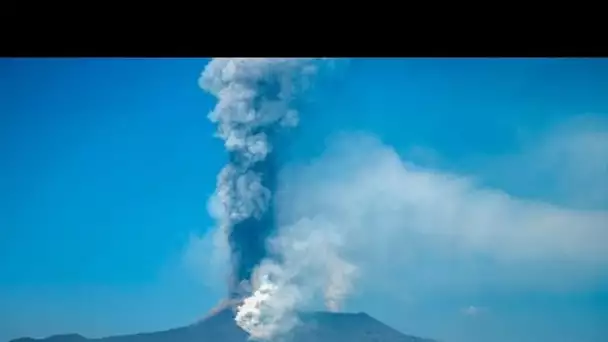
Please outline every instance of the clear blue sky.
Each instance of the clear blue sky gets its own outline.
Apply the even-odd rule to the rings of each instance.
[[[214,188],[216,174],[226,160],[221,142],[213,138],[214,127],[205,116],[216,102],[199,88],[196,81],[207,59],[44,59],[14,60],[4,59],[0,61],[0,342],[25,335],[40,337],[57,333],[78,332],[89,337],[157,330],[187,324],[204,315],[221,294],[205,285],[196,272],[184,265],[183,254],[191,234],[204,232],[214,224],[206,212],[206,202]],[[608,211],[606,190],[601,190],[608,177],[606,122],[608,111],[608,59],[468,60],[385,60],[353,59],[338,79],[320,86],[304,113],[294,152],[302,160],[324,152],[326,137],[341,131],[368,131],[410,160],[444,171],[475,176],[489,187],[500,189],[515,197],[584,210]],[[546,291],[541,287],[520,286],[512,291],[487,286],[479,289],[474,301],[460,293],[429,296],[424,305],[380,317],[403,331],[456,341],[557,341],[598,342],[608,340],[608,330],[600,322],[608,322],[608,292],[595,281],[561,291]],[[548,176],[524,163],[516,167],[501,167],[503,160],[512,160],[541,138],[578,125],[579,116],[591,117],[583,128],[597,133],[591,159],[601,166],[576,179],[595,180],[575,188],[575,193],[563,181],[575,178],[555,173],[562,165],[552,165]],[[363,297],[352,304],[355,310],[375,310]],[[474,303],[480,311],[466,315],[458,310]],[[598,265],[593,274],[604,278],[607,268]]]

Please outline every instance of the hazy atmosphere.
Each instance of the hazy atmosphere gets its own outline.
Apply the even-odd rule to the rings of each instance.
[[[72,333],[95,337],[163,330],[198,322],[224,299],[246,298],[235,319],[251,336],[269,337],[292,328],[294,313],[309,310],[365,312],[405,333],[451,342],[603,342],[608,340],[608,132],[608,59],[392,59],[0,59],[0,340]]]

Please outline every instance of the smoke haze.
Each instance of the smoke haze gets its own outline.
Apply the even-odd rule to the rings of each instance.
[[[357,310],[365,309],[363,298],[375,298],[385,303],[404,305],[423,298],[448,293],[469,293],[482,286],[514,290],[521,288],[560,291],[589,286],[604,280],[608,258],[606,250],[608,213],[604,211],[575,210],[538,201],[521,200],[500,191],[478,185],[473,178],[417,166],[404,160],[399,153],[373,136],[365,133],[339,135],[333,139],[324,155],[310,163],[288,165],[281,174],[276,200],[283,204],[277,215],[279,233],[272,241],[273,251],[287,260],[283,267],[262,265],[262,273],[296,285],[285,289],[266,309],[285,319],[282,326],[278,324],[259,334],[272,334],[284,331],[296,323],[292,313],[315,304],[316,294],[329,292],[324,282],[331,278],[340,298],[350,291],[353,303],[363,303]],[[396,307],[377,312],[371,307],[365,310],[389,321],[395,320],[387,312],[400,312]],[[486,264],[479,264],[475,257],[482,257]],[[606,155],[593,155],[589,157],[606,159]],[[340,261],[332,265],[333,254]],[[572,137],[580,137],[581,132],[573,132]]]
[[[326,235],[292,235],[303,230],[315,231],[310,225],[300,221],[278,233],[278,237],[268,240],[273,234],[277,234],[275,219],[275,206],[272,198],[276,191],[277,171],[276,159],[272,154],[278,128],[297,126],[299,119],[294,104],[295,95],[308,86],[311,77],[317,72],[317,59],[227,58],[215,58],[207,65],[200,79],[201,87],[218,98],[218,103],[208,117],[218,125],[218,136],[224,141],[231,160],[218,176],[216,192],[210,203],[210,211],[219,223],[219,234],[214,237],[216,246],[228,248],[231,264],[229,292],[230,298],[246,297],[242,305],[237,308],[236,322],[253,337],[259,339],[268,339],[291,328],[295,321],[294,310],[313,296],[317,281],[326,294],[325,302],[333,310],[337,310],[340,302],[349,289],[348,279],[354,268],[333,252],[332,239]],[[321,267],[326,271],[319,280],[304,276],[314,272]]]
[[[268,209],[272,195],[279,206],[272,208],[272,224],[257,228],[253,225],[234,225],[233,230],[260,232],[255,253],[245,260],[236,241],[225,242],[226,227],[220,235],[209,234],[201,241],[193,241],[201,246],[213,246],[220,262],[232,257],[233,267],[243,280],[251,278],[252,295],[246,298],[236,317],[238,324],[255,338],[268,339],[287,331],[297,324],[296,312],[323,304],[330,310],[339,310],[348,295],[352,295],[352,303],[361,303],[360,299],[381,293],[394,307],[439,293],[473,291],[482,284],[513,289],[520,287],[560,290],[602,282],[608,262],[606,249],[608,213],[602,210],[575,209],[538,200],[525,200],[481,184],[474,178],[458,173],[424,167],[408,161],[401,153],[369,133],[352,133],[335,136],[325,152],[316,160],[283,166],[280,173],[271,166],[272,181],[259,181],[265,169],[254,170],[255,177],[243,182],[259,190],[254,197],[243,192],[239,196],[257,204],[249,207]],[[569,169],[587,165],[594,169],[577,174],[603,175],[602,166],[608,159],[604,149],[595,149],[596,155],[590,155],[577,142],[589,140],[580,137],[586,133],[578,131],[560,135],[560,145],[543,146],[542,156],[535,151],[534,163],[539,164],[544,157],[555,158],[555,148],[566,146],[578,162],[568,164]],[[599,134],[596,129],[593,139],[594,146],[608,146],[606,130]],[[391,323],[390,312],[399,312],[392,308],[380,312],[368,311]],[[238,210],[238,217],[256,217],[256,209]],[[224,183],[233,182],[231,176],[217,182],[219,190]],[[239,270],[235,263],[247,263],[246,272]],[[515,167],[521,168],[522,158],[508,158],[520,164]],[[251,236],[242,235],[243,245]],[[553,167],[554,175],[562,170]],[[598,199],[606,192],[599,190]],[[496,163],[506,170],[506,164]]]

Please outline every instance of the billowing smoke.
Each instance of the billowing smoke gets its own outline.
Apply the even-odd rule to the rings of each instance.
[[[224,140],[230,163],[218,175],[216,191],[210,203],[210,210],[218,222],[221,244],[229,246],[231,261],[230,298],[239,298],[249,295],[240,306],[236,317],[238,324],[256,338],[268,338],[293,326],[295,310],[313,298],[318,289],[324,291],[326,304],[336,311],[349,288],[348,279],[355,269],[333,252],[333,246],[340,242],[328,230],[326,234],[305,236],[310,224],[323,224],[307,221],[293,222],[279,232],[275,220],[275,211],[272,198],[277,186],[277,159],[275,155],[275,141],[281,129],[296,126],[299,120],[295,95],[306,89],[323,60],[312,58],[215,58],[206,67],[199,81],[202,88],[217,97],[218,103],[209,115],[210,120],[218,125],[217,135]]]
[[[310,216],[313,218],[303,217],[290,226],[281,226],[279,234],[269,240],[269,249],[281,262],[267,259],[255,270],[256,292],[244,301],[244,305],[240,307],[236,318],[239,325],[257,339],[269,339],[289,331],[297,322],[297,311],[303,309],[314,303],[319,295],[323,296],[327,308],[334,311],[338,310],[341,302],[351,289],[357,273],[355,266],[346,261],[340,252],[343,248],[344,241],[338,231],[338,227],[320,217]]]
[[[211,208],[232,251],[232,278],[230,288],[231,296],[237,296],[242,282],[248,281],[255,266],[266,256],[265,241],[274,229],[273,214],[270,204],[272,192],[275,187],[276,172],[273,158],[271,157],[273,137],[280,127],[296,126],[298,119],[297,113],[291,106],[296,92],[304,79],[316,72],[315,61],[311,59],[228,58],[215,58],[206,67],[199,81],[201,87],[218,98],[218,102],[208,118],[219,126],[217,134],[224,141],[231,160],[218,176],[216,192],[212,200]]]

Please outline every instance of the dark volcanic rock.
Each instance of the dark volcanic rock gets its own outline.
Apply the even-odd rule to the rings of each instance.
[[[303,314],[301,318],[301,323],[287,336],[281,340],[291,342],[433,342],[431,340],[405,335],[394,329],[365,314],[315,312]],[[248,335],[235,324],[232,310],[225,309],[210,316],[194,325],[158,332],[88,339],[76,334],[66,335],[58,335],[43,339],[20,338],[10,342],[249,342]]]

